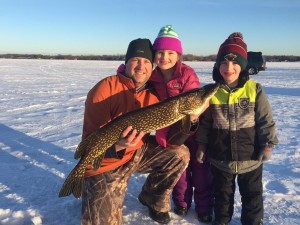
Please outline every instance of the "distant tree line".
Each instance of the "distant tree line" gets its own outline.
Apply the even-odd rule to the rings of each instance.
[[[98,60],[119,61],[124,61],[125,59],[125,55],[59,55],[52,55],[32,54],[0,54],[0,58],[17,59],[45,59],[66,60]],[[269,62],[293,62],[300,61],[300,56],[275,55],[265,55],[266,61]],[[191,54],[186,54],[181,57],[185,61],[215,61],[216,59],[216,55],[202,56],[198,56]]]

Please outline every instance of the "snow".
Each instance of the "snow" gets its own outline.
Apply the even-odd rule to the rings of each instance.
[[[121,62],[111,61],[88,61],[0,59],[0,163],[0,224],[7,225],[76,225],[80,223],[81,199],[76,199],[72,196],[58,199],[58,193],[66,177],[78,161],[73,158],[74,151],[81,138],[84,103],[88,90],[102,78],[114,73]],[[300,224],[300,163],[300,113],[300,62],[292,63],[287,62],[277,63],[269,62],[267,70],[250,77],[259,82],[264,86],[273,110],[274,118],[277,124],[278,136],[280,144],[274,148],[272,159],[264,164],[263,186],[264,186],[265,224]],[[148,217],[148,210],[138,202],[137,197],[146,175],[136,174],[131,179],[128,187],[123,209],[124,225],[157,224]],[[211,73],[213,62],[185,62],[193,67],[199,76],[202,85],[212,82]],[[186,218],[182,218],[171,212],[172,224],[200,224],[197,219],[194,210],[190,210]],[[239,220],[241,207],[240,195],[236,191],[235,206],[235,213],[231,224],[240,224]]]

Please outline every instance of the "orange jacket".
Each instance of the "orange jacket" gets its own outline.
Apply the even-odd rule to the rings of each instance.
[[[117,74],[106,78],[97,83],[89,92],[85,104],[85,108],[82,139],[85,138],[96,130],[112,120],[113,119],[127,112],[159,102],[153,88],[146,88],[138,92],[136,92],[135,86],[132,80],[121,74]],[[121,159],[109,158],[104,158],[102,163],[99,169],[95,171],[92,170],[90,164],[87,168],[85,176],[91,176],[113,169],[122,165],[131,159],[136,149],[140,148],[144,143],[143,139],[133,148],[126,148],[124,155]]]

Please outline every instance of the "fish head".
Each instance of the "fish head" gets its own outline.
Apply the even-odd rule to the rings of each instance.
[[[183,114],[187,115],[196,114],[200,114],[205,106],[215,94],[217,91],[219,87],[219,83],[215,83],[213,84],[208,84],[204,86],[201,88],[192,90],[186,93],[185,97],[181,99],[180,106],[180,112]]]

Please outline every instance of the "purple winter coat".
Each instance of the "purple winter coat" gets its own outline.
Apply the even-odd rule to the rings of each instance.
[[[194,70],[189,66],[185,64],[180,61],[175,64],[176,67],[171,79],[166,83],[164,82],[163,75],[160,68],[156,67],[156,68],[152,73],[150,80],[153,84],[155,89],[156,90],[161,101],[166,99],[169,97],[175,96],[181,93],[183,93],[196,88],[200,88],[200,82]],[[167,143],[166,140],[169,129],[169,127],[167,127],[156,131],[156,139],[159,145],[166,147]]]

